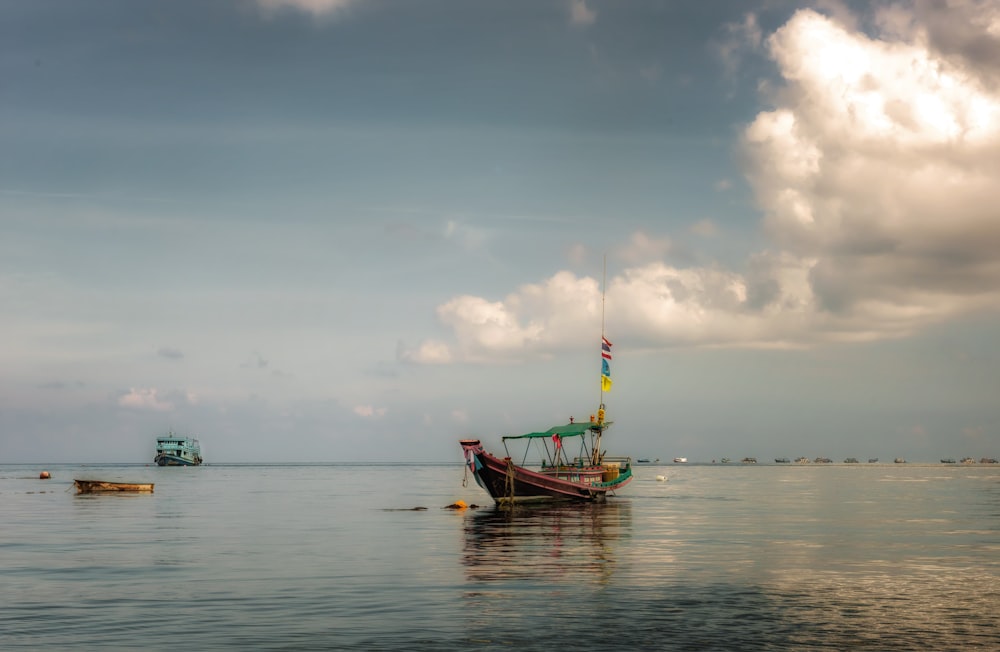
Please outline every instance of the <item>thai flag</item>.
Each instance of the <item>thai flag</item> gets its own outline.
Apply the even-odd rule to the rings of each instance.
[[[608,341],[606,337],[602,337],[602,355],[603,359],[612,360],[611,349],[612,344]]]

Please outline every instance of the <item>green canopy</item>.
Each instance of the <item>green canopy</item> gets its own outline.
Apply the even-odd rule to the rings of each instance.
[[[587,432],[592,430],[597,431],[607,428],[612,422],[607,421],[600,425],[587,421],[583,422],[575,422],[560,426],[555,426],[545,431],[539,432],[528,433],[521,435],[504,436],[502,440],[529,438],[550,438],[557,433],[561,437],[583,436]]]

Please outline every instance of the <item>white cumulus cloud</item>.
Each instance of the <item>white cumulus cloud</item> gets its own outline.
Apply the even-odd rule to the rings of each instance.
[[[425,340],[416,350],[410,350],[400,346],[398,358],[403,361],[424,364],[446,364],[452,362],[454,357],[448,344],[438,340]]]
[[[371,405],[358,405],[353,408],[353,412],[357,415],[366,418],[380,418],[385,416],[388,411],[386,407],[379,407],[377,408]]]
[[[738,146],[770,246],[749,255],[740,270],[711,265],[680,267],[669,264],[670,240],[639,233],[613,253],[619,269],[608,281],[607,304],[616,336],[649,347],[678,345],[775,347],[804,346],[823,341],[857,341],[904,336],[927,325],[1000,304],[1000,55],[1000,15],[997,3],[954,0],[962,25],[952,27],[934,3],[897,4],[877,15],[874,32],[859,32],[857,21],[840,7],[833,17],[801,9],[771,35],[760,35],[751,16],[739,31],[771,57],[782,83],[762,85],[769,107],[744,127]],[[454,343],[436,342],[429,350],[449,350],[451,361],[495,361],[542,355],[591,336],[601,312],[599,282],[563,271],[538,284],[525,285],[501,300],[459,295],[437,308],[439,320],[453,332]],[[696,233],[713,234],[713,224],[696,224]]]
[[[786,81],[776,110],[761,113],[745,132],[744,148],[752,163],[747,173],[765,215],[765,226],[777,244],[795,255],[816,260],[809,279],[820,308],[843,316],[857,315],[859,328],[872,317],[909,321],[914,326],[995,301],[1000,283],[1000,184],[994,182],[1000,172],[1000,96],[975,69],[939,57],[922,41],[881,40],[850,31],[813,11],[800,11],[768,40],[770,52]]]
[[[123,407],[159,411],[168,411],[173,409],[173,403],[160,395],[159,389],[154,388],[131,388],[128,392],[118,398],[118,405]]]

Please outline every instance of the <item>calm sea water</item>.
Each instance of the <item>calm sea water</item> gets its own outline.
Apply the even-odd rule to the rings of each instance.
[[[400,650],[622,648],[647,650],[874,649],[1000,649],[1000,467],[864,465],[638,467],[638,479],[607,504],[498,511],[472,480],[465,488],[461,466],[207,466],[192,468],[50,466],[53,480],[38,480],[41,467],[0,465],[0,649],[117,649]],[[73,477],[157,483],[153,495],[75,496]],[[458,499],[489,506],[458,511],[442,508]]]

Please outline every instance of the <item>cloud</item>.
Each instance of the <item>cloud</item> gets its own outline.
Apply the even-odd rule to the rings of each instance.
[[[438,308],[437,312],[440,320],[456,332],[463,360],[475,360],[481,357],[491,358],[494,354],[515,353],[529,346],[541,336],[542,325],[531,323],[521,326],[517,305],[520,301],[520,297],[512,298],[512,303],[494,302],[478,297],[465,295],[457,297]]]
[[[709,218],[705,218],[695,223],[690,227],[690,231],[695,234],[704,237],[713,237],[719,235],[719,227]]]
[[[548,355],[548,351],[580,343],[593,336],[593,328],[587,326],[600,317],[601,299],[597,281],[589,278],[578,278],[572,272],[562,271],[540,284],[524,285],[502,301],[489,301],[483,298],[469,295],[458,296],[437,308],[438,320],[451,330],[455,338],[454,344],[432,339],[427,340],[414,350],[401,349],[396,356],[403,361],[424,364],[444,364],[457,362],[516,363],[529,356]]]
[[[513,362],[523,359],[524,354],[534,355],[585,341],[585,333],[592,336],[594,330],[589,327],[600,315],[600,294],[597,281],[589,278],[579,278],[569,271],[562,271],[540,284],[526,284],[502,301],[491,302],[483,298],[465,295],[457,297],[439,307],[437,311],[439,320],[454,331],[457,342],[453,352],[453,360],[475,362]]]
[[[420,344],[416,350],[410,350],[401,344],[398,348],[397,357],[400,361],[422,364],[446,364],[452,362],[454,357],[448,344],[437,340],[428,340]]]
[[[807,270],[796,260],[772,260],[758,264],[764,278],[750,278],[718,268],[676,268],[657,261],[627,269],[624,274],[608,279],[607,311],[614,315],[612,333],[617,337],[623,336],[637,346],[686,343],[698,345],[791,346],[788,325],[774,324],[776,315],[782,314],[787,322],[808,317],[809,309]],[[602,297],[598,281],[562,270],[542,284],[525,285],[502,301],[492,302],[473,296],[459,296],[438,308],[439,319],[454,331],[455,343],[448,358],[434,361],[509,363],[547,355],[556,350],[584,346],[594,337],[601,320]],[[426,362],[418,356],[412,356],[413,362]],[[776,285],[769,282],[774,278],[782,280]]]
[[[117,402],[119,406],[124,407],[143,410],[164,411],[172,410],[174,406],[172,402],[160,396],[160,392],[155,388],[131,388],[128,392],[119,397]]]
[[[1000,81],[1000,12],[994,0],[953,0],[944,3],[934,0],[914,0],[909,12],[903,6],[891,5],[881,10],[878,15],[878,22],[884,33],[909,41],[925,43],[935,54],[955,64],[961,68],[974,70],[976,75],[987,81],[995,88]]]
[[[384,407],[376,408],[370,405],[358,405],[353,408],[353,412],[357,415],[366,418],[382,418],[387,414],[388,410]]]
[[[787,331],[777,323],[779,315],[789,322],[808,308],[808,303],[797,296],[792,288],[802,289],[805,270],[793,267],[783,269],[780,260],[767,270],[787,278],[782,292],[772,290],[767,296],[769,300],[755,307],[752,301],[760,292],[755,282],[740,274],[716,267],[679,268],[658,262],[630,269],[609,283],[608,295],[614,299],[611,308],[617,330],[628,332],[625,339],[653,346],[683,344],[710,346],[789,346]],[[792,283],[797,274],[800,278],[799,284]]]
[[[578,26],[588,26],[594,23],[596,19],[596,11],[589,8],[585,0],[571,0],[570,5],[570,19],[572,24]]]
[[[613,259],[630,263],[659,259],[672,251],[673,245],[669,238],[654,238],[640,231],[632,234],[630,241],[626,245],[615,248],[612,254]]]
[[[851,32],[813,11],[800,11],[768,40],[769,51],[786,80],[777,109],[759,114],[743,135],[749,163],[748,176],[765,216],[765,227],[774,241],[792,253],[817,260],[809,280],[822,309],[845,315],[863,306],[876,307],[889,319],[942,318],[996,300],[1000,277],[1000,186],[994,182],[1000,170],[1000,94],[990,91],[973,68],[964,68],[937,57],[921,42],[884,41]]]
[[[356,0],[257,0],[258,6],[267,11],[276,11],[284,9],[292,9],[311,14],[317,17],[333,14],[346,9],[356,2]]]
[[[906,336],[930,324],[1000,305],[1000,114],[999,59],[986,56],[997,43],[1000,8],[991,3],[958,2],[965,24],[950,31],[932,5],[917,2],[915,11],[903,15],[898,6],[878,16],[873,33],[860,33],[838,3],[837,19],[801,9],[765,40],[752,16],[737,30],[745,39],[766,49],[783,83],[766,87],[770,109],[759,113],[742,131],[738,145],[746,177],[752,189],[771,248],[749,255],[741,270],[717,266],[675,267],[664,261],[671,252],[670,241],[637,233],[614,253],[621,271],[608,281],[607,298],[616,336],[647,347],[692,346],[793,347],[833,341],[860,341]],[[452,331],[454,343],[437,341],[427,351],[449,351],[450,356],[426,356],[439,362],[516,361],[582,342],[600,317],[599,282],[561,271],[539,284],[526,285],[499,301],[473,296],[458,296],[438,307],[438,320]],[[696,224],[695,232],[711,235],[711,222]]]
[[[732,23],[724,26],[724,36],[720,39],[713,43],[714,50],[723,67],[727,74],[734,76],[740,67],[744,50],[754,50],[760,48],[763,38],[763,34],[755,14],[747,13],[741,23]]]

